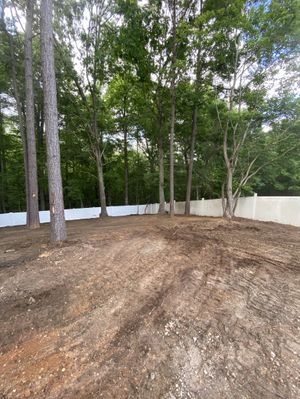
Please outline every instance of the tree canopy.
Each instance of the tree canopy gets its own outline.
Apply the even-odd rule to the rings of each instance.
[[[144,0],[69,0],[54,3],[54,40],[59,136],[61,151],[61,168],[65,208],[101,206],[101,215],[106,217],[106,205],[134,204],[160,202],[161,206],[174,195],[175,200],[224,197],[224,213],[232,217],[238,196],[256,192],[262,195],[300,195],[299,78],[299,54],[300,32],[298,0]],[[27,118],[25,70],[25,2],[6,0],[1,11],[0,74],[0,212],[26,210],[26,167],[24,163],[24,137]],[[37,151],[39,210],[50,208],[47,180],[42,80],[40,53],[41,42],[39,5],[34,0],[32,48],[33,65],[34,121]],[[174,194],[169,182],[174,172]]]

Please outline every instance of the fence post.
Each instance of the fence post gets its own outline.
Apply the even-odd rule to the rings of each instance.
[[[255,219],[256,211],[257,195],[257,193],[254,193],[253,199],[252,214],[252,219]]]

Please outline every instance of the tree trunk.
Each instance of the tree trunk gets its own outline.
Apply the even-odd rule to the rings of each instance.
[[[222,197],[222,205],[223,213],[223,217],[226,217],[227,202],[225,194],[225,180],[222,184],[222,193],[221,191]]]
[[[8,39],[9,45],[9,49],[11,68],[11,75],[13,91],[13,95],[15,99],[17,108],[18,120],[19,129],[22,142],[23,150],[24,172],[25,187],[26,205],[26,211],[28,208],[28,167],[27,148],[25,127],[24,116],[23,116],[21,99],[17,81],[17,75],[16,60],[15,56],[13,39],[11,34],[7,31],[4,19],[4,3],[2,8],[2,10],[0,6],[1,16],[1,22],[2,28]]]
[[[175,93],[175,89],[173,86],[172,91],[172,93],[171,98],[172,96],[171,105],[171,119],[170,140],[170,217],[174,216],[174,143],[175,121],[175,110],[176,104]]]
[[[140,165],[139,148],[139,142],[138,135],[137,133],[136,140],[136,154],[137,154],[136,158],[137,162],[136,163],[136,168],[138,172],[140,169]],[[136,185],[135,189],[136,193],[136,204],[139,205],[140,199],[140,195],[139,191],[140,187],[139,180],[140,180],[139,173],[137,175],[136,181]]]
[[[128,205],[128,135],[127,128],[125,125],[124,132],[124,199],[125,205]]]
[[[99,193],[101,210],[99,215],[102,219],[103,218],[108,216],[106,204],[106,198],[104,182],[103,167],[101,153],[99,146],[100,145],[96,145],[94,150],[96,161],[97,170],[99,187]]]
[[[97,172],[98,178],[98,183],[100,202],[100,206],[101,208],[99,217],[104,218],[108,216],[106,202],[105,185],[104,181],[103,166],[101,150],[102,146],[102,139],[99,135],[98,129],[97,114],[97,106],[95,92],[96,89],[94,84],[94,91],[92,92],[93,112],[93,117],[92,126],[90,130],[91,136],[91,141],[93,144],[93,148],[96,161]]]
[[[44,98],[44,111],[46,134],[47,162],[48,172],[49,199],[51,230],[51,241],[57,243],[66,240],[67,236],[64,212],[63,190],[62,185],[60,158],[60,152],[58,131],[57,99],[54,60],[53,36],[52,17],[53,7],[52,0],[41,0],[41,47],[42,67]]]
[[[195,143],[197,131],[197,106],[195,105],[193,110],[192,123],[192,132],[191,139],[190,154],[188,168],[187,185],[186,192],[185,211],[185,215],[190,215],[190,201],[191,197],[192,181],[193,165],[194,155]]]
[[[227,172],[226,191],[226,210],[225,217],[232,219],[234,215],[234,202],[232,189],[233,177],[233,171],[231,167],[230,166],[227,168]]]
[[[240,192],[236,195],[238,196],[234,196],[234,201],[233,212],[233,216],[235,215],[236,207],[237,209],[238,201],[240,196]]]
[[[197,100],[194,104],[192,116],[192,129],[190,149],[190,153],[188,169],[187,184],[186,191],[185,214],[190,216],[190,205],[192,185],[193,166],[195,146],[197,131],[198,109]],[[195,81],[196,93],[199,95],[200,82],[201,78],[201,49],[199,45],[197,52],[196,73],[196,83]],[[200,1],[200,13],[202,13],[202,1]]]
[[[157,92],[157,98],[158,120],[158,134],[157,141],[158,149],[159,171],[159,205],[158,214],[165,214],[165,205],[164,182],[164,160],[163,137],[163,114],[161,100],[161,94],[159,90]],[[161,82],[159,79],[158,85],[159,89],[161,86]]]
[[[4,22],[2,22],[4,30],[8,38],[9,44],[10,55],[11,67],[11,75],[13,90],[13,94],[16,102],[18,118],[18,122],[20,134],[22,142],[23,150],[24,172],[25,187],[26,203],[26,210],[29,208],[28,203],[28,163],[27,148],[25,126],[24,118],[23,116],[21,100],[17,81],[16,60],[14,50],[14,46],[13,39],[11,35],[6,29]],[[27,215],[28,218],[28,212]]]
[[[176,100],[175,74],[176,54],[176,0],[173,0],[172,5],[172,36],[173,46],[172,50],[171,73],[171,84],[170,88],[171,94],[171,109],[170,132],[170,177],[169,175],[170,183],[170,216],[173,217],[174,215],[174,146],[175,124]]]
[[[43,108],[42,104],[40,109],[38,106],[37,117],[38,137],[38,147],[41,154],[43,154],[44,148],[43,142],[44,126]],[[39,194],[40,206],[40,210],[44,210],[46,209],[46,205],[45,194],[42,184],[39,184]],[[39,165],[39,170],[38,172],[40,179],[44,179],[44,163],[43,163]]]
[[[4,134],[3,117],[2,112],[0,106],[0,213],[6,213],[5,182],[5,153]]]
[[[164,160],[163,141],[162,132],[161,119],[159,122],[160,126],[159,127],[158,142],[158,146],[159,166],[159,208],[158,213],[160,214],[164,214],[165,212],[165,205],[164,184]]]
[[[37,169],[36,146],[34,116],[34,102],[33,83],[32,60],[32,35],[33,13],[33,0],[27,0],[26,20],[25,43],[25,74],[26,96],[26,134],[27,142],[28,176],[28,197],[27,220],[27,227],[34,229],[40,227],[39,216],[38,187]]]

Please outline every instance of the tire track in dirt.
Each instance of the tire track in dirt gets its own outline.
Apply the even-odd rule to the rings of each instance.
[[[15,328],[17,320],[24,328],[25,307],[18,307],[18,301],[27,300],[29,295],[38,296],[39,290],[53,290],[48,310],[57,308],[61,313],[57,322],[46,321],[44,315],[31,332],[11,343],[0,356],[0,362],[7,364],[1,373],[0,389],[6,398],[108,398],[162,398],[166,399],[193,398],[269,398],[280,397],[295,399],[300,396],[299,375],[300,330],[299,309],[300,300],[299,277],[299,252],[300,238],[294,234],[299,230],[282,227],[275,230],[269,224],[239,221],[229,224],[217,219],[175,218],[175,222],[146,219],[146,224],[130,218],[129,225],[123,220],[101,229],[94,221],[87,238],[70,247],[47,250],[50,255],[21,266],[0,272],[0,280],[3,287],[2,294],[18,319],[6,317],[6,334]],[[38,301],[34,313],[38,317],[48,306],[48,302]],[[64,292],[54,290],[63,282]]]

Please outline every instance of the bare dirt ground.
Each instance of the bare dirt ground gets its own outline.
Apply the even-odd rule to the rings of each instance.
[[[300,398],[300,229],[276,224],[239,220],[231,223],[214,218],[141,216],[72,222],[68,223],[69,242],[61,248],[51,247],[48,242],[49,226],[43,225],[40,231],[29,231],[24,228],[0,228],[0,398],[78,399],[89,398],[150,398],[157,399],[202,398],[207,399],[230,398]]]

